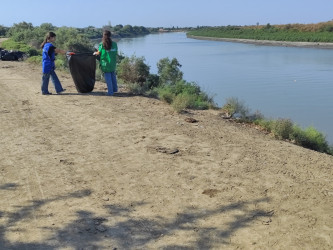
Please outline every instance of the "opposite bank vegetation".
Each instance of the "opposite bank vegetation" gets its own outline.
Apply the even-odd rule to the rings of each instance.
[[[236,97],[230,97],[222,107],[218,107],[210,96],[203,92],[195,82],[189,82],[184,79],[180,64],[176,58],[162,58],[157,64],[158,74],[150,74],[150,66],[145,63],[145,57],[118,55],[117,75],[120,83],[127,87],[128,91],[133,94],[154,97],[169,103],[178,113],[188,109],[220,109],[224,118],[235,122],[247,124],[250,126],[254,125],[278,139],[285,140],[300,146],[324,153],[333,155],[333,146],[328,144],[324,135],[313,127],[302,128],[289,119],[267,119],[259,112],[251,113],[249,108],[244,103]],[[28,56],[28,62],[40,65],[42,59],[40,46],[47,32],[54,31],[57,35],[56,46],[68,51],[91,52],[95,50],[92,39],[100,36],[103,30],[92,27],[81,29],[69,27],[56,27],[48,23],[35,27],[28,23],[23,22],[6,29],[6,36],[10,38],[1,44],[4,49],[24,51]],[[274,40],[262,35],[266,32],[271,34],[279,33],[278,29],[287,30],[284,26],[273,27],[269,25],[261,26],[257,25],[246,27],[198,27],[188,33],[196,36],[221,36],[228,33],[230,38],[251,38],[241,33],[249,34],[257,29],[257,35],[262,33],[261,38],[267,40]],[[315,33],[330,34],[331,38],[324,41],[333,41],[333,23],[329,22],[324,24],[312,25],[313,31],[303,30],[304,25],[290,25],[288,33],[300,33],[308,32]],[[142,27],[131,28],[127,26],[118,25],[114,27],[107,26],[112,32],[119,35],[125,27],[127,37],[148,34],[152,31]],[[58,55],[55,63],[57,68],[68,71],[67,59],[63,56]],[[96,75],[98,80],[103,80],[102,72],[97,66]],[[240,33],[243,37],[234,37]],[[306,37],[302,34],[298,37]]]
[[[187,34],[191,36],[197,36],[217,38],[247,39],[256,40],[288,41],[291,42],[320,42],[324,43],[333,42],[333,20],[328,22],[323,22],[315,24],[297,24],[275,25],[268,24],[264,25],[244,26],[232,26],[204,27],[199,27],[195,29],[188,32]]]

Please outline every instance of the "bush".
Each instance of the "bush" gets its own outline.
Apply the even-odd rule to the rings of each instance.
[[[56,57],[55,63],[55,67],[58,69],[65,69],[69,68],[66,66],[68,65],[67,60],[66,58],[62,56],[63,57],[59,57],[59,55],[57,59]]]
[[[196,99],[193,107],[192,108],[201,110],[205,110],[211,108],[216,108],[215,104],[214,104],[212,99],[207,97],[207,95],[203,93],[201,93]]]
[[[33,57],[29,57],[27,60],[28,62],[36,64],[42,65],[42,56],[31,56]]]
[[[285,140],[290,139],[291,135],[293,132],[293,122],[289,119],[278,119],[272,123],[272,131],[276,138]]]
[[[14,50],[21,51],[25,53],[29,56],[35,56],[40,54],[37,50],[22,42],[15,42],[14,40],[10,39],[7,40],[2,42],[2,47],[7,50]]]
[[[180,70],[181,65],[175,57],[171,60],[168,58],[162,58],[157,64],[158,71],[160,84],[163,85],[172,85],[177,83],[175,82],[182,80],[183,74]]]
[[[105,82],[104,78],[103,73],[99,65],[99,61],[97,59],[96,64],[96,70],[95,77],[96,81],[100,81]]]
[[[123,58],[117,67],[117,71],[118,77],[122,79],[124,82],[129,83],[137,83],[141,85],[142,86],[146,81],[149,75],[149,69],[150,67],[143,61],[145,61],[144,57],[139,57],[132,56],[131,58],[127,57]]]
[[[175,97],[171,105],[177,112],[181,112],[183,110],[187,108],[194,108],[195,106],[196,98],[195,96],[188,93],[182,93],[176,96]]]
[[[84,35],[80,34],[78,30],[74,28],[64,27],[60,27],[62,28],[59,28],[55,31],[57,36],[56,45],[57,47],[62,49],[64,50],[78,52],[91,52],[91,54],[94,50],[92,42],[86,37]]]
[[[175,98],[176,95],[171,91],[170,87],[161,87],[163,88],[158,88],[158,95],[161,100],[166,102],[170,104],[172,103]]]
[[[2,25],[0,25],[0,37],[5,37],[7,32],[8,32],[9,28]]]
[[[235,114],[239,114],[243,119],[249,116],[249,110],[242,101],[238,100],[238,98],[234,97],[230,97],[232,98],[227,98],[226,103],[222,108],[222,109],[228,116],[233,117],[234,117]]]
[[[265,130],[270,133],[272,130],[273,125],[274,121],[272,120],[267,120],[263,118],[262,119],[258,119],[254,121],[255,124],[261,127]]]
[[[206,94],[202,92],[197,84],[184,81],[185,80],[181,80],[172,85],[164,85],[158,88],[158,93],[161,100],[165,101],[170,104],[172,104],[172,107],[178,112],[186,108],[199,109],[206,109],[210,108],[215,107],[212,98],[209,98]]]
[[[155,74],[149,74],[146,81],[149,88],[150,89],[155,88],[159,86],[159,76]]]
[[[292,135],[292,139],[294,139],[296,144],[306,148],[308,148],[316,151],[328,153],[333,149],[329,147],[327,143],[324,135],[316,130],[314,127],[309,127],[304,130],[297,126],[294,126]]]
[[[149,66],[144,63],[144,58],[142,57],[138,58],[133,56],[131,57],[123,57],[117,68],[118,77],[126,83],[128,88],[131,93],[136,94],[147,95],[157,97],[170,104],[179,112],[186,108],[203,109],[207,109],[214,106],[212,98],[209,98],[206,94],[202,92],[197,84],[188,82],[179,78],[183,76],[179,69],[180,65],[176,59],[170,61],[167,57],[163,59],[158,63],[159,71],[162,75],[149,74]],[[161,76],[163,80],[161,84]]]
[[[191,82],[187,82],[184,80],[179,80],[171,87],[173,91],[173,93],[177,95],[183,93],[187,93],[191,95],[199,95],[201,92],[200,87],[195,83]]]
[[[149,90],[149,86],[148,88],[147,84],[132,83],[128,83],[126,86],[130,93],[137,95],[145,95]]]

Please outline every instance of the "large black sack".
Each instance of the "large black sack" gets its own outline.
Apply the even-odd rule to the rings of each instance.
[[[4,50],[0,48],[0,59],[4,61],[17,61],[22,60],[26,58],[26,54],[24,52],[18,51],[12,51]]]
[[[91,53],[79,53],[77,54],[67,54],[67,57],[71,74],[77,90],[80,93],[86,93],[91,92],[94,88],[95,83],[96,61],[96,57]]]

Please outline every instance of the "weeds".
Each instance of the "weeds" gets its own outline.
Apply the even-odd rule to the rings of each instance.
[[[208,96],[208,95],[201,91],[199,86],[194,83],[190,83],[183,80],[177,82],[173,85],[166,85],[157,87],[157,89],[160,99],[172,105],[172,106],[177,112],[181,112],[183,110],[187,108],[196,109],[206,109],[211,108],[216,106],[213,102],[213,99]]]
[[[329,154],[333,156],[333,146],[329,146],[324,135],[313,127],[309,127],[305,129],[303,129],[296,125],[289,119],[268,120],[264,119],[254,120],[254,124],[255,124],[261,127],[268,132],[273,134],[275,138],[282,140],[287,140],[296,144],[297,145],[320,152]]]
[[[293,122],[289,119],[279,119],[271,123],[272,129],[272,131],[276,138],[284,140],[286,140],[290,139],[291,135],[293,132]]]
[[[249,109],[245,106],[244,102],[240,101],[239,99],[235,97],[230,97],[232,98],[227,98],[226,103],[222,108],[222,109],[226,114],[228,117],[232,118],[237,114],[239,114],[241,119],[243,119],[249,116]]]
[[[291,136],[295,141],[297,145],[317,151],[325,153],[332,153],[331,151],[332,149],[328,144],[326,140],[324,135],[316,130],[314,127],[309,127],[304,130],[297,126],[294,126],[293,129]]]
[[[309,127],[303,130],[303,129],[293,123],[293,121],[289,119],[283,119],[281,118],[276,120],[270,119],[265,119],[263,115],[258,111],[254,114],[250,115],[249,113],[249,109],[245,106],[244,102],[239,101],[238,98],[232,97],[227,99],[227,103],[222,107],[222,111],[226,114],[225,118],[233,118],[237,117],[235,121],[240,122],[252,123],[260,127],[264,130],[272,134],[276,138],[280,140],[286,140],[300,146],[320,152],[329,154],[333,156],[333,147],[328,144],[324,135],[313,127]],[[241,116],[239,117],[235,116],[238,114]]]

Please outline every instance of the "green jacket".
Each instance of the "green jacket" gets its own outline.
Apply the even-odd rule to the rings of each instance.
[[[100,66],[102,71],[105,72],[114,72],[116,69],[116,62],[118,49],[117,44],[116,42],[112,41],[112,43],[111,50],[108,51],[104,48],[102,43],[99,44],[100,60]]]

